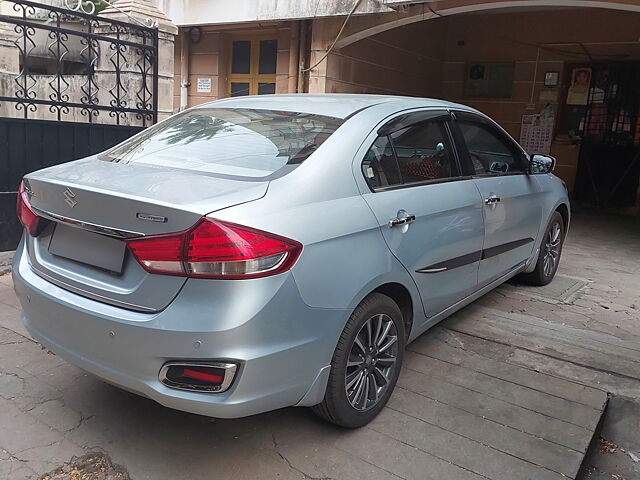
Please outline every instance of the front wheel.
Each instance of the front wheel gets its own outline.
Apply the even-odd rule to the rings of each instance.
[[[313,407],[314,413],[332,423],[349,428],[360,427],[370,422],[382,409],[387,402],[397,382],[402,362],[406,340],[402,314],[397,304],[384,294],[373,293],[366,297],[356,308],[350,317],[341,335],[334,353],[325,397],[321,403]]]
[[[522,279],[528,284],[540,286],[546,285],[551,282],[555,275],[558,268],[565,235],[563,218],[559,212],[554,212],[545,232],[538,257],[535,269],[531,273],[522,275]]]

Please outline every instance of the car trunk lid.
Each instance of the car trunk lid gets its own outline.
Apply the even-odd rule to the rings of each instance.
[[[137,164],[108,163],[93,157],[87,159],[56,166],[27,175],[24,181],[30,193],[30,203],[35,212],[51,221],[37,238],[29,237],[26,242],[33,270],[51,282],[89,298],[130,309],[152,312],[162,310],[175,298],[185,281],[184,277],[148,274],[125,248],[124,239],[144,235],[155,235],[186,230],[192,226],[204,215],[216,210],[258,199],[266,194],[268,182],[263,180],[236,180],[199,172]]]

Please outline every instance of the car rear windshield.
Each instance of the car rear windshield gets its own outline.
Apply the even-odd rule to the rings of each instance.
[[[164,167],[245,178],[269,177],[287,165],[294,166],[303,162],[341,125],[343,119],[305,113],[249,109],[198,108],[178,114],[138,134],[113,148],[99,158],[103,160],[122,163],[135,163],[158,167]]]

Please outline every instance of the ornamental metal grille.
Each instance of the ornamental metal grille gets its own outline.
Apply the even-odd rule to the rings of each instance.
[[[0,84],[0,103],[11,102],[24,118],[35,118],[147,126],[157,121],[158,103],[158,29],[140,24],[125,22],[86,13],[82,10],[57,7],[26,0],[4,0],[4,12],[12,8],[14,13],[0,16],[0,21],[15,31],[15,45],[19,59],[19,73],[5,74],[13,77],[13,81]],[[49,113],[45,117],[40,109],[48,109]]]

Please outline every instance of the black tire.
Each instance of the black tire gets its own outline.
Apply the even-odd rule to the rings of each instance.
[[[535,269],[530,273],[524,274],[519,277],[527,284],[538,286],[543,286],[549,284],[553,279],[557,271],[559,263],[565,236],[564,222],[561,214],[556,211],[552,216],[543,237]],[[548,255],[554,256],[553,266],[549,269],[548,260]],[[554,235],[557,231],[557,245],[555,245]]]
[[[380,293],[371,293],[359,304],[351,315],[340,337],[332,359],[328,383],[323,402],[311,408],[315,414],[327,421],[346,428],[355,428],[363,426],[375,418],[385,405],[394,389],[401,369],[406,340],[403,317],[398,305],[390,298]],[[387,372],[388,381],[382,385]],[[359,382],[363,383],[358,395]]]

